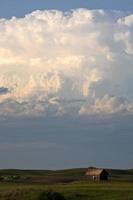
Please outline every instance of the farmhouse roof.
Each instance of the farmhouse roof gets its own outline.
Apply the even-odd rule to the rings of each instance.
[[[86,172],[88,176],[89,175],[92,176],[96,176],[100,175],[103,171],[106,171],[104,169],[96,168],[88,168]]]

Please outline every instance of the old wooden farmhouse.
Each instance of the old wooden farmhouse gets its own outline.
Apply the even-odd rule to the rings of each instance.
[[[85,174],[88,178],[90,180],[97,181],[104,180],[108,180],[108,175],[109,175],[107,171],[104,169],[102,169],[90,167],[90,168],[87,169],[85,173]]]

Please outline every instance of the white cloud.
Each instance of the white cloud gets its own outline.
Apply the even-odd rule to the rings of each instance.
[[[129,15],[125,17],[119,19],[118,22],[119,24],[126,25],[130,27],[133,26],[133,14]]]
[[[129,85],[133,83],[132,77],[133,73],[132,69],[133,61],[133,19],[132,15],[122,14],[124,12],[96,10],[78,9],[65,13],[56,10],[50,11],[36,11],[27,15],[24,18],[0,19],[0,88],[5,88],[11,92],[6,92],[0,95],[0,115],[44,115],[48,113],[61,114],[80,110],[81,113],[104,112],[108,113],[112,112],[117,113],[122,109],[130,112],[125,103],[120,106],[117,102],[120,96],[125,96],[132,102],[133,96],[131,96],[132,92]],[[86,107],[85,102],[80,101],[76,101],[77,98],[89,102],[95,102],[90,111],[83,111]],[[105,95],[110,93],[116,97],[112,97]],[[70,103],[70,99],[75,99],[75,103]],[[65,98],[68,105],[63,101]],[[105,84],[109,82],[111,86]]]
[[[98,114],[102,115],[113,114],[119,113],[122,114],[133,113],[133,103],[128,102],[128,100],[123,97],[118,97],[109,95],[105,95],[104,97],[96,99],[91,104],[87,104],[86,106],[81,107],[81,108],[79,112],[80,115],[85,115]]]

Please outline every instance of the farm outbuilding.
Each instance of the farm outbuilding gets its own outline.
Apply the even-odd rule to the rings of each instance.
[[[104,180],[108,180],[108,176],[109,174],[105,169],[93,168],[91,167],[87,169],[85,173],[85,174],[89,180],[97,181]]]

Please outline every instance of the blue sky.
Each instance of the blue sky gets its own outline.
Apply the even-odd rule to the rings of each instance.
[[[0,19],[0,168],[19,168],[52,169],[95,166],[97,167],[118,168],[133,168],[133,161],[132,157],[133,153],[132,143],[133,139],[133,97],[132,92],[133,78],[133,0],[97,0],[89,1],[73,0],[69,1],[55,0],[51,1],[45,0],[0,0],[0,17],[5,19]],[[53,9],[56,11],[49,11]],[[64,12],[72,10],[71,12]]]
[[[81,8],[98,9],[109,9],[118,10],[129,11],[133,11],[133,1],[131,0],[87,0],[66,0],[68,1],[62,0],[25,0],[21,1],[15,0],[0,0],[0,16],[3,17],[7,17],[16,16],[20,17],[34,10],[41,9],[41,10],[46,9],[51,9],[68,10],[77,8]]]

